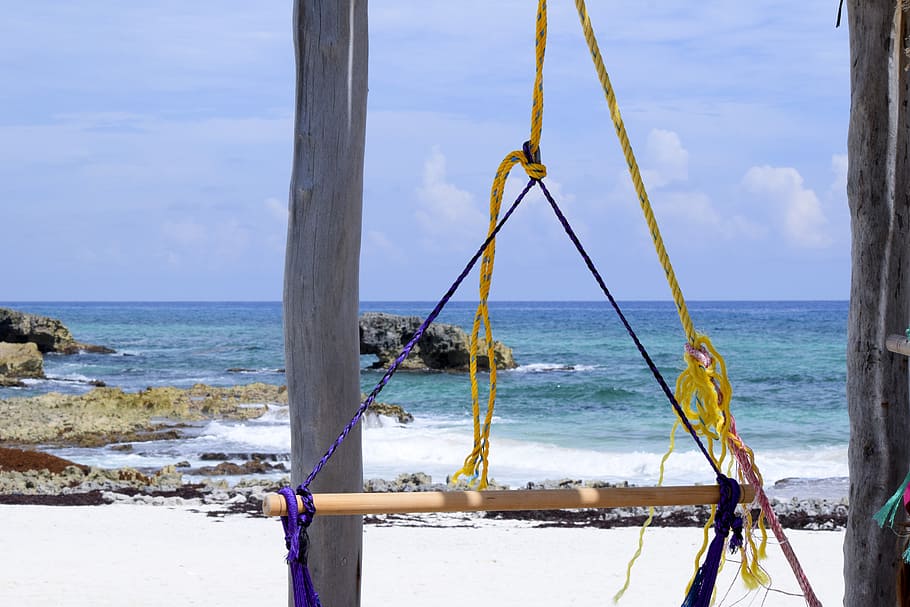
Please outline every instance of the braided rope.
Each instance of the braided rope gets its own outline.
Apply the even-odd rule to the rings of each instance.
[[[660,262],[666,276],[678,314],[688,341],[694,344],[696,333],[683,296],[661,236],[641,175],[639,167],[623,122],[617,100],[602,58],[585,5],[584,0],[576,0],[575,4],[581,21],[585,39],[588,45],[598,77],[603,89],[617,135],[650,233]]]
[[[496,396],[496,374],[495,351],[488,306],[495,256],[495,239],[484,253],[480,271],[479,302],[473,321],[470,339],[469,372],[470,376],[473,425],[473,448],[466,458],[462,467],[452,475],[451,482],[455,482],[462,476],[466,477],[469,485],[481,490],[488,486],[488,457],[490,441],[489,437]],[[536,22],[535,47],[536,70],[532,98],[530,138],[522,150],[516,150],[507,154],[497,169],[491,188],[489,230],[490,234],[498,220],[505,184],[511,170],[516,164],[520,164],[532,181],[546,177],[546,167],[539,162],[539,143],[542,129],[543,107],[543,69],[547,32],[547,14],[546,0],[539,0]],[[479,388],[477,379],[478,353],[480,347],[479,332],[483,326],[483,346],[487,356],[489,370],[487,408],[481,424]]]
[[[558,219],[597,283],[608,300],[666,396],[678,418],[674,424],[671,436],[671,451],[676,428],[682,423],[716,474],[721,490],[721,502],[711,507],[711,515],[703,531],[703,544],[695,557],[695,572],[687,587],[687,597],[684,605],[708,605],[712,596],[717,572],[724,562],[722,547],[733,517],[738,520],[739,530],[736,535],[736,541],[731,542],[731,549],[739,549],[747,562],[742,530],[748,530],[742,519],[750,516],[749,512],[745,511],[745,517],[734,517],[733,512],[738,498],[731,503],[724,498],[725,491],[735,491],[739,496],[739,485],[721,472],[721,465],[712,452],[710,446],[711,436],[706,436],[709,446],[705,447],[688,413],[671,390],[625,317],[593,262],[543,181],[537,181],[539,186]],[[638,549],[627,566],[625,584],[614,597],[614,603],[620,599],[631,583],[631,569],[642,551],[644,531],[653,518],[654,510],[649,507],[649,516],[639,535]],[[659,485],[663,482],[665,464],[670,452],[661,459]],[[709,547],[709,529],[712,525],[715,529],[715,536]],[[743,576],[752,575],[752,567],[743,566]],[[719,512],[726,521],[719,526],[717,516]],[[708,366],[713,368],[712,362],[701,357]],[[707,552],[704,563],[700,564],[704,553]],[[749,543],[754,546],[750,536]]]
[[[765,556],[767,536],[763,518],[767,518],[804,593],[808,604],[815,607],[820,604],[805,575],[764,492],[760,473],[754,461],[754,455],[736,432],[735,421],[729,406],[732,391],[724,363],[707,336],[697,334],[664,245],[619,108],[614,91],[604,64],[584,0],[574,0],[587,44],[610,111],[611,117],[660,263],[663,268],[687,342],[685,360],[687,366],[677,381],[676,399],[686,408],[686,416],[706,438],[714,462],[720,467],[730,449],[738,466],[739,479],[747,479],[756,486],[758,501],[761,507],[758,523],[762,542],[757,546],[748,530],[753,527],[752,514],[747,514],[745,524],[748,540],[743,547],[742,574],[747,586],[754,587],[768,579],[757,562]],[[629,564],[626,584],[619,594],[628,586],[632,565],[640,553],[644,530],[652,520],[650,515],[642,528],[638,549]],[[673,436],[678,425],[674,425],[669,448],[662,461],[660,484],[663,477],[663,463],[673,450]],[[697,560],[708,546],[707,526],[704,542]],[[719,443],[720,453],[715,452],[715,443]],[[753,555],[748,559],[747,551]]]

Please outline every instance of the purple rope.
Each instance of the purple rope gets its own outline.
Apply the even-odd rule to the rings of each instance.
[[[734,513],[740,498],[740,487],[736,481],[720,474],[717,479],[720,490],[720,498],[714,521],[715,536],[710,545],[703,564],[698,570],[688,593],[681,607],[709,607],[713,592],[726,538],[732,529],[734,534],[730,542],[731,553],[743,545],[742,528],[742,519]]]
[[[404,360],[407,358],[427,328],[439,315],[478,260],[494,240],[500,230],[533,186],[536,180],[531,179],[465,267],[460,274],[416,331],[398,356],[387,369],[383,376],[359,407],[351,420],[344,428],[325,454],[317,463],[304,482],[300,485],[301,489],[306,489],[355,426]]]
[[[295,607],[321,607],[315,588],[306,563],[308,538],[306,531],[315,514],[315,507],[308,486],[327,463],[337,449],[356,425],[398,368],[408,356],[431,323],[436,319],[478,260],[484,253],[535,183],[532,178],[527,184],[441,299],[419,327],[365,400],[361,403],[352,419],[344,428],[322,458],[317,463],[304,482],[298,487],[297,494],[301,495],[305,508],[303,513],[298,513],[296,494],[290,487],[283,487],[278,491],[284,496],[288,506],[288,516],[282,518],[286,542],[289,552],[287,557],[291,572]]]
[[[288,551],[287,560],[291,573],[294,601],[295,607],[322,607],[315,588],[307,564],[308,538],[307,529],[313,518],[315,511],[312,495],[305,490],[300,493],[305,508],[302,513],[298,511],[297,494],[289,487],[282,487],[278,492],[286,499],[288,515],[281,518],[285,534],[285,540]]]
[[[723,474],[713,460],[680,406],[672,391],[629,323],[565,216],[542,181],[537,181],[551,207],[603,292],[606,296],[681,421],[717,475],[720,496],[714,524],[715,536],[710,545],[704,562],[696,574],[689,592],[682,607],[709,607],[711,600],[726,539],[732,528],[734,535],[730,542],[731,553],[743,545],[743,525],[741,517],[736,515],[735,511],[740,499],[741,491],[738,483]]]
[[[671,389],[639,339],[606,285],[602,277],[563,213],[543,182],[538,180],[539,186],[570,239],[573,243],[604,294],[608,299],[623,325],[632,339],[641,355],[683,424],[695,442],[718,477],[723,477],[722,473],[711,457],[695,430],[687,418]]]

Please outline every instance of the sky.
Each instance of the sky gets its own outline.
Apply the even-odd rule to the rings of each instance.
[[[220,0],[133,2],[86,0],[9,3],[0,24],[0,255],[5,260],[0,301],[280,300],[282,295],[294,104],[293,2]],[[850,240],[846,192],[846,135],[849,113],[849,57],[846,25],[835,28],[837,1],[763,2],[589,0],[589,12],[683,294],[691,300],[845,299],[849,296]],[[369,80],[361,257],[361,300],[437,300],[485,238],[491,181],[501,159],[529,138],[536,1],[372,0],[369,9]],[[542,153],[551,189],[618,300],[666,300],[670,296],[634,192],[571,0],[550,1]],[[498,238],[492,300],[596,300],[602,296],[542,197],[529,196]],[[507,204],[527,181],[519,169],[506,187]],[[476,273],[458,293],[458,299],[477,299]]]

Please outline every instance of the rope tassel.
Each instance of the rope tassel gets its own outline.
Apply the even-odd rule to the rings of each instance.
[[[910,472],[909,471],[902,483],[891,497],[873,517],[878,525],[883,528],[887,525],[889,528],[893,529],[895,520],[897,513],[905,500],[905,493],[910,483]],[[906,551],[903,558],[906,562],[910,563],[909,555]]]
[[[733,536],[730,541],[730,548],[733,552],[743,545],[742,526],[742,518],[736,515],[735,510],[740,498],[740,488],[738,482],[721,474],[717,479],[720,490],[720,499],[714,521],[715,536],[709,548],[703,564],[696,573],[691,583],[689,591],[681,607],[709,607],[711,602],[727,536],[733,531]]]
[[[290,570],[292,581],[294,603],[295,607],[322,607],[307,565],[308,540],[307,529],[312,520],[315,513],[315,507],[311,493],[302,486],[299,490],[304,506],[304,511],[300,514],[297,503],[297,494],[289,487],[280,488],[279,493],[286,499],[288,516],[280,518],[285,532],[285,539],[288,550],[287,560]]]

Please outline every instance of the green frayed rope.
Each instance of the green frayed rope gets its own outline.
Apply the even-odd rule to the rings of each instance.
[[[879,526],[883,528],[887,524],[889,528],[893,529],[894,525],[894,520],[901,505],[904,493],[910,481],[910,473],[909,471],[901,485],[888,501],[884,505],[873,517]],[[904,557],[906,561],[910,555],[905,553]]]

